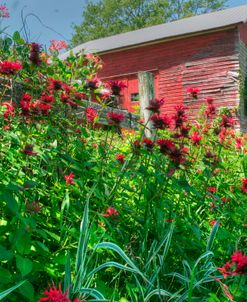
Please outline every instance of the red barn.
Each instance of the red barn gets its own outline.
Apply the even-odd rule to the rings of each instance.
[[[155,84],[155,97],[167,99],[162,111],[170,114],[176,104],[183,104],[189,107],[191,116],[195,115],[207,97],[214,97],[216,107],[239,107],[239,113],[238,117],[241,130],[247,130],[247,82],[246,78],[247,66],[247,5],[183,19],[164,24],[149,27],[88,42],[73,48],[74,53],[82,51],[89,53],[98,53],[105,63],[99,77],[104,81],[115,80],[123,80],[127,85],[122,94],[122,106],[132,112],[138,104],[138,81],[137,74],[141,71],[148,71],[154,74]],[[201,92],[197,100],[189,98],[187,91],[188,87],[200,88]]]

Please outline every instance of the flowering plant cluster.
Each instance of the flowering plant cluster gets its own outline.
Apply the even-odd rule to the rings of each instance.
[[[235,131],[235,118],[233,111],[225,110],[222,114],[210,95],[205,101],[205,107],[196,122],[192,121],[189,107],[181,103],[171,108],[171,114],[164,113],[165,99],[153,99],[147,108],[150,112],[154,135],[150,138],[145,137],[143,129],[131,132],[121,129],[125,116],[117,110],[111,109],[106,118],[110,127],[96,125],[102,120],[99,105],[88,104],[91,99],[105,104],[107,100],[125,89],[125,83],[115,81],[105,86],[97,76],[97,71],[102,65],[102,61],[95,55],[69,56],[62,62],[57,53],[64,43],[54,42],[50,54],[46,54],[38,43],[27,43],[16,34],[14,48],[0,49],[1,104],[0,109],[0,173],[2,181],[0,185],[1,211],[0,224],[1,233],[0,240],[0,294],[22,280],[26,282],[8,296],[8,301],[66,301],[81,302],[86,300],[119,301],[126,299],[136,301],[159,301],[166,299],[173,301],[181,301],[188,297],[189,301],[209,301],[214,293],[224,302],[222,295],[245,297],[246,286],[243,281],[238,288],[238,277],[246,278],[246,256],[244,252],[236,251],[229,262],[217,270],[230,251],[235,250],[236,240],[240,247],[245,238],[247,222],[245,213],[247,190],[246,136]],[[199,90],[192,89],[188,93],[191,98],[200,98]],[[220,283],[219,270],[226,278]],[[220,287],[229,288],[229,292],[219,291]],[[55,285],[64,282],[64,288]],[[20,93],[13,94],[21,87]]]

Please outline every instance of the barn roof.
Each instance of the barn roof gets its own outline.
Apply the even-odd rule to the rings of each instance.
[[[141,29],[119,34],[108,37],[90,41],[77,46],[78,47],[73,48],[73,53],[77,53],[83,51],[86,53],[101,53],[123,48],[136,46],[142,44],[151,43],[155,41],[167,39],[210,30],[218,29],[237,24],[247,22],[247,5],[244,5],[215,12],[190,17],[167,23],[148,27]],[[66,58],[69,52],[61,55],[61,58]]]

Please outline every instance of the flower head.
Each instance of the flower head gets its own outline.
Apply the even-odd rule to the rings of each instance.
[[[116,160],[122,164],[123,164],[125,160],[125,156],[122,154],[116,154]]]
[[[41,45],[37,43],[31,43],[30,46],[30,53],[29,60],[35,65],[39,65],[43,62],[42,61],[40,57]]]
[[[93,108],[89,107],[85,109],[85,115],[88,122],[93,123],[94,123],[95,119],[98,118],[98,114],[97,110],[96,110]]]
[[[240,188],[242,192],[247,193],[247,178],[243,178],[245,179],[242,179],[242,184],[241,188]]]
[[[146,109],[152,111],[154,113],[158,113],[160,112],[160,108],[164,105],[165,101],[165,100],[163,97],[162,99],[158,99],[150,100],[148,108],[147,106]]]
[[[68,48],[68,44],[65,41],[61,40],[52,40],[51,39],[50,44],[49,50],[52,52],[57,52],[63,49],[64,49]]]
[[[4,62],[0,62],[0,73],[4,75],[15,75],[17,71],[21,70],[22,69],[22,65],[19,62],[15,61],[17,62],[9,61],[2,61]]]
[[[27,155],[30,156],[36,156],[37,154],[37,153],[33,151],[33,145],[29,144],[27,144],[23,150],[22,152]]]
[[[191,137],[192,144],[196,145],[200,145],[199,144],[202,139],[202,137],[201,134],[200,136],[198,132],[194,132]]]
[[[112,94],[115,95],[119,95],[122,89],[126,88],[127,87],[125,83],[122,81],[114,80],[116,81],[112,81],[108,83],[107,82],[107,86],[112,90]]]
[[[108,207],[105,214],[104,212],[102,215],[102,216],[106,217],[110,217],[114,218],[114,217],[119,215],[119,212],[113,207]]]
[[[51,287],[51,285],[49,285],[49,288],[44,291],[43,294],[45,296],[44,298],[40,298],[38,302],[70,302],[70,299],[67,297],[68,291],[67,289],[65,293],[62,292],[60,284],[57,289],[53,282]]]
[[[197,98],[198,94],[200,91],[200,89],[198,88],[189,87],[188,89],[187,87],[187,93],[188,93],[192,96],[190,97]]]
[[[126,118],[125,117],[123,114],[114,112],[110,112],[107,114],[107,118],[108,118],[110,124],[114,124],[119,125],[121,121],[122,121]]]
[[[6,5],[0,5],[0,18],[9,18],[10,16],[8,9]]]
[[[69,175],[65,175],[64,178],[66,182],[66,184],[69,184],[70,185],[75,183],[74,180],[75,175],[74,174],[72,171]]]
[[[7,102],[4,102],[0,105],[6,107],[6,111],[3,114],[4,119],[7,121],[9,121],[9,117],[12,116],[14,116],[14,112],[15,108],[14,107],[10,101],[5,101]]]
[[[171,125],[172,119],[166,115],[161,116],[161,115],[156,114],[152,116],[151,117],[150,119],[153,123],[154,128],[159,129],[165,129],[170,127]]]
[[[142,145],[143,143],[148,151],[149,149],[149,151],[153,149],[154,145],[154,141],[148,138],[144,138],[142,141]]]

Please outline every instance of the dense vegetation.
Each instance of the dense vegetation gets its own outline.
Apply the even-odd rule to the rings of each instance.
[[[101,113],[88,105],[92,99],[106,106],[124,87],[121,82],[101,83],[97,76],[97,71],[101,66],[100,59],[92,55],[69,56],[64,62],[58,59],[58,51],[64,44],[53,42],[50,55],[43,52],[41,46],[35,43],[27,44],[16,31],[13,37],[1,40],[0,61],[1,96],[0,141],[0,171],[1,175],[0,194],[0,298],[9,301],[129,301],[134,302],[155,301],[245,301],[247,266],[246,246],[247,154],[246,137],[235,131],[235,112],[226,108],[216,111],[213,96],[207,96],[197,88],[188,87],[188,93],[195,103],[200,98],[205,98],[205,105],[196,123],[189,121],[189,110],[182,105],[176,107],[172,116],[162,115],[160,111],[166,100],[151,100],[148,109],[152,114],[151,119],[155,129],[155,137],[149,140],[143,136],[145,125],[140,123],[140,131],[118,131],[125,116],[110,110],[107,118],[110,126],[105,128],[98,126]]]

